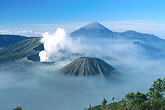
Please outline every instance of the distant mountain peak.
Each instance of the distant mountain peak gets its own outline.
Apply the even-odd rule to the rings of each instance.
[[[81,36],[86,37],[101,38],[107,38],[112,36],[113,32],[107,28],[105,27],[101,24],[97,22],[92,22],[90,23],[89,23],[86,25],[71,33],[71,36],[74,37],[80,37]]]
[[[89,23],[81,28],[92,29],[108,29],[99,23],[97,22],[92,22],[90,23]]]

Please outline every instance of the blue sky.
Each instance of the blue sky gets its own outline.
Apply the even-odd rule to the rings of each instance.
[[[13,27],[18,28],[16,25],[25,24],[58,24],[79,23],[84,23],[96,21],[103,23],[110,22],[132,21],[146,21],[157,25],[160,24],[165,24],[165,16],[164,12],[165,8],[164,6],[165,2],[164,0],[0,0],[0,30],[9,28],[13,26]]]

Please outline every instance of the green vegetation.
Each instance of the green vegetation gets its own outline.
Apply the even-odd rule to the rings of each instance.
[[[20,59],[26,57],[35,59],[34,58],[33,56],[36,56],[36,53],[39,59],[38,53],[42,50],[43,50],[43,47],[39,40],[41,39],[39,38],[34,38],[32,39],[27,39],[11,45],[1,50],[0,51],[0,62],[7,62],[7,61]]]
[[[165,79],[157,79],[149,89],[149,91],[145,94],[138,91],[136,93],[132,92],[129,93],[125,95],[125,98],[118,102],[114,102],[106,105],[106,102],[107,104],[105,97],[103,100],[102,105],[98,105],[93,107],[90,106],[87,110],[165,110],[165,97],[164,99],[165,91]],[[112,100],[114,101],[115,98],[113,96]]]
[[[22,107],[17,107],[12,110],[23,110]]]
[[[107,101],[104,97],[103,100],[102,105],[104,105],[105,106],[107,102]]]
[[[17,35],[0,35],[0,47],[5,47],[9,45],[13,44],[26,39],[32,39],[32,37],[28,37]]]

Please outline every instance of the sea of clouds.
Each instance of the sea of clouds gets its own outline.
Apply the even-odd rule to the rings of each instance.
[[[39,65],[28,66],[21,69],[6,70],[4,69],[0,71],[0,100],[1,104],[0,109],[5,110],[9,110],[17,106],[22,106],[24,110],[83,110],[84,108],[88,108],[89,104],[93,106],[101,103],[102,99],[105,97],[108,101],[108,103],[112,102],[112,97],[115,97],[115,101],[121,100],[127,92],[134,92],[138,91],[142,92],[146,92],[153,82],[155,80],[158,78],[165,78],[165,69],[164,67],[165,63],[165,59],[151,58],[149,54],[144,54],[142,50],[133,45],[133,41],[112,40],[108,39],[99,39],[77,38],[73,38],[68,35],[65,31],[66,30],[58,28],[55,33],[44,33],[41,41],[44,45],[44,50],[40,52],[39,57],[40,55],[41,62],[56,62],[51,65],[47,65],[43,64]],[[62,74],[57,71],[66,65],[76,58],[81,56],[97,57],[102,59],[118,70],[120,73],[116,80],[111,80],[101,79],[97,77],[82,78],[74,77],[70,77]]]

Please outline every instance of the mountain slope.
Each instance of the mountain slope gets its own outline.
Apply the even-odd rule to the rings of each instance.
[[[98,58],[85,57],[81,57],[76,59],[75,60],[61,69],[60,72],[61,72],[68,75],[75,76],[93,76],[98,75],[104,78],[106,78],[110,77],[114,74],[117,74],[116,70],[114,69],[116,68],[114,68],[104,61]]]
[[[148,45],[158,47],[158,48],[163,47],[165,46],[165,40],[158,37],[152,34],[141,33],[134,31],[128,30],[130,31],[127,31],[120,34],[125,37],[127,39],[134,40],[138,40],[142,41],[142,42],[147,44]]]
[[[93,23],[90,23],[71,33],[71,37],[87,37],[88,39],[91,38],[107,38],[121,40],[141,41],[141,42],[146,44],[152,46],[159,48],[165,47],[165,40],[158,37],[152,34],[141,33],[134,31],[130,30],[125,32],[120,33],[118,32],[114,32],[105,27],[99,23],[95,22],[91,22]]]
[[[148,58],[157,59],[159,59],[164,58],[165,54],[165,51],[161,48],[159,48],[145,44],[142,43],[138,41],[134,41],[136,42],[133,42],[133,44],[136,48],[137,47],[138,50],[141,50],[139,52],[142,56],[142,53],[145,57],[147,54]]]
[[[87,25],[82,27],[79,29],[75,31],[70,34],[72,37],[86,37],[93,38],[91,37],[98,38],[102,38],[100,37],[107,38],[112,37],[113,32],[99,23],[97,22],[93,22],[88,24]]]
[[[137,41],[133,42],[134,46],[135,44],[136,46],[144,49],[151,52],[160,52],[161,50],[162,49],[155,48],[155,47],[144,44],[141,43]]]
[[[0,35],[0,47],[5,47],[11,44],[13,44],[26,39],[30,39],[32,37],[28,37],[17,35]]]
[[[42,49],[43,51],[43,46],[40,42],[39,40],[41,39],[37,38],[34,38],[32,39],[27,39],[11,45],[1,50],[0,51],[0,62],[7,62],[7,61],[20,59],[26,57],[30,60],[39,61],[39,58],[38,54]]]

